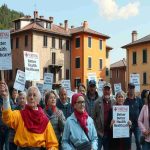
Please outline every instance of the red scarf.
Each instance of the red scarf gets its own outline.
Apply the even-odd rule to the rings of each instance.
[[[46,109],[47,110],[50,108],[54,114],[55,111],[56,113],[57,108],[56,110],[56,106],[48,106],[47,104]]]
[[[34,110],[28,105],[26,105],[24,110],[21,110],[20,112],[26,128],[27,128],[27,130],[33,133],[37,133],[40,134],[44,132],[46,128],[49,121],[49,120],[45,114],[44,113],[41,107],[39,106],[38,105],[38,110]]]
[[[88,117],[88,113],[85,111],[82,113],[77,112],[79,111],[74,110],[75,118],[76,116],[77,120],[82,128],[85,132],[87,134],[88,133],[87,122]]]

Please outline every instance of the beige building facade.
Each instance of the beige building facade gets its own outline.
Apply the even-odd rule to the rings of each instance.
[[[130,80],[130,74],[139,74],[140,76],[140,91],[142,91],[144,89],[150,89],[150,58],[150,35],[148,35],[142,38],[138,39],[137,38],[137,33],[138,32],[134,31],[132,33],[132,42],[122,47],[126,49],[127,57],[127,83],[126,88]]]

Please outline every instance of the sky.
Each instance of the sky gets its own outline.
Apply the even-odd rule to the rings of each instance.
[[[5,3],[11,9],[23,12],[25,15],[29,15],[33,16],[33,11],[36,10],[40,13],[38,14],[47,18],[53,15],[55,24],[64,23],[64,20],[68,20],[69,26],[73,25],[76,27],[81,26],[81,22],[88,21],[89,27],[90,28],[99,32],[107,35],[111,37],[107,42],[107,45],[113,48],[110,53],[110,64],[114,63],[126,57],[126,50],[121,48],[122,46],[127,44],[131,42],[131,34],[133,30],[136,30],[138,34],[138,39],[143,37],[149,34],[150,24],[149,18],[150,10],[150,0],[0,0],[0,6]]]

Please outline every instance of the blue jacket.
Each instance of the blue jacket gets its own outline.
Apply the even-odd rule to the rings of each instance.
[[[84,142],[89,141],[83,130],[80,126],[74,114],[74,112],[67,120],[65,126],[63,135],[62,140],[62,146],[63,150],[73,150],[75,149],[72,144],[72,143],[76,146],[78,146]],[[89,132],[88,130],[88,135],[90,139],[92,144],[92,148],[93,150],[97,150],[97,135],[96,131],[93,121],[94,120],[90,117],[89,116],[87,121]]]

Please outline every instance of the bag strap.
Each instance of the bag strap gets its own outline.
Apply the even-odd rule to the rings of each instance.
[[[84,132],[89,141],[90,143],[91,141],[88,134],[87,134],[81,126],[79,122],[78,123],[79,125]]]

